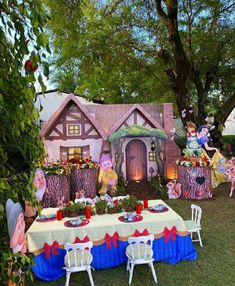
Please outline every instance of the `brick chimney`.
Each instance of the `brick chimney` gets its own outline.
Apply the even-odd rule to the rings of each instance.
[[[164,154],[163,158],[164,162],[164,173],[166,178],[169,179],[177,178],[178,176],[178,168],[175,161],[181,157],[181,151],[179,147],[175,144],[174,139],[174,133],[173,129],[174,129],[173,108],[173,103],[164,103],[162,106],[162,118],[163,128],[164,128],[166,132],[168,137],[164,144],[164,150],[163,154]]]

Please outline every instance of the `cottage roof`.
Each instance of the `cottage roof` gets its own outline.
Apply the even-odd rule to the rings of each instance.
[[[107,136],[99,123],[89,112],[86,108],[85,105],[81,104],[81,103],[75,95],[71,94],[64,100],[64,101],[57,110],[44,125],[40,132],[41,137],[45,137],[47,133],[63,112],[66,107],[70,101],[73,101],[78,107],[87,117],[100,134],[103,139],[106,140],[107,138]]]
[[[76,96],[71,93],[64,101],[57,110],[44,125],[40,133],[41,137],[45,137],[47,133],[62,113],[66,107],[68,103],[72,100],[87,117],[92,123],[105,141],[111,133],[116,131],[131,114],[136,110],[142,114],[154,127],[164,131],[162,124],[161,113],[161,105],[155,104],[153,103],[139,104],[92,104],[86,105],[82,104]]]
[[[86,106],[87,110],[94,116],[100,124],[107,135],[109,135],[113,132],[117,130],[133,111],[136,109],[141,113],[157,128],[164,130],[161,124],[160,106],[152,103],[146,104],[118,104],[92,105]]]

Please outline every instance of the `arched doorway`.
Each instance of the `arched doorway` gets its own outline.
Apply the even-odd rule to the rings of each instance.
[[[147,180],[147,158],[146,154],[147,154],[145,145],[141,140],[135,139],[134,139],[127,144],[126,149],[126,154],[125,152],[126,158],[126,179],[129,181],[140,181]]]

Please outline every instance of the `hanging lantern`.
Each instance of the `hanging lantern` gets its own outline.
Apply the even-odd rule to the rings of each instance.
[[[151,151],[154,152],[155,150],[155,144],[152,140],[151,145]]]

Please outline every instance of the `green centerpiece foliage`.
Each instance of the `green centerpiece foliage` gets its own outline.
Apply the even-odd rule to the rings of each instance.
[[[135,211],[135,209],[137,202],[137,198],[133,195],[131,195],[127,197],[122,200],[123,208],[126,210],[124,211],[131,212]]]
[[[106,200],[103,200],[102,199],[98,200],[95,204],[96,212],[98,214],[105,214],[106,212],[106,211],[108,204]]]
[[[63,215],[63,217],[75,217],[80,215],[84,215],[85,213],[85,204],[79,202],[77,203],[70,203],[66,205],[62,211]]]

